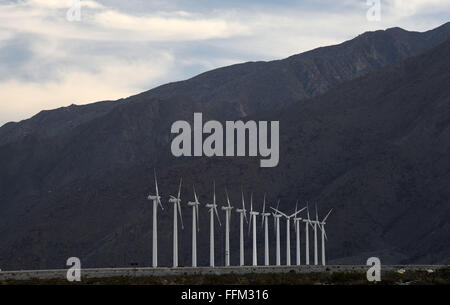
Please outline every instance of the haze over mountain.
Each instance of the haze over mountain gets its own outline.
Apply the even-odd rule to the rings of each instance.
[[[168,84],[126,99],[45,111],[28,120],[7,124],[0,128],[0,235],[0,267],[4,269],[63,267],[68,256],[79,256],[85,266],[124,266],[134,261],[147,266],[151,261],[151,203],[144,198],[153,188],[152,174],[155,166],[160,178],[160,188],[165,198],[176,190],[179,177],[183,177],[183,204],[192,197],[192,183],[199,191],[201,204],[212,200],[212,179],[216,180],[221,205],[224,201],[223,190],[227,185],[235,206],[239,205],[241,184],[248,194],[254,190],[257,208],[262,205],[262,194],[267,191],[271,205],[280,197],[282,210],[293,211],[295,200],[317,202],[321,216],[332,206],[335,210],[327,224],[329,259],[336,262],[362,263],[372,254],[380,256],[383,263],[448,263],[450,255],[449,195],[450,169],[449,155],[450,121],[450,59],[450,23],[436,29],[425,33],[409,32],[398,28],[366,33],[339,45],[321,48],[277,61],[246,63],[214,70],[185,81]],[[261,169],[257,160],[248,158],[173,158],[170,152],[170,126],[175,120],[185,119],[191,121],[195,111],[202,111],[205,119],[227,120],[248,119],[280,120],[280,163],[277,168]],[[170,265],[172,216],[166,209],[160,216],[160,263]],[[199,263],[206,265],[208,257],[207,214],[203,206],[200,218]],[[190,261],[190,229],[181,234],[181,264],[188,265]],[[223,262],[223,232],[217,229],[217,263]],[[238,232],[233,225],[232,263],[237,263]],[[185,227],[189,228],[191,210],[183,206]]]

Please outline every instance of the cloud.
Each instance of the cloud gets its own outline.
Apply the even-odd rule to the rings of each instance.
[[[397,16],[405,17],[420,14],[425,14],[437,12],[440,12],[444,9],[450,9],[450,1],[446,0],[429,0],[425,1],[421,0],[386,0],[387,7],[389,11],[389,13],[394,14]]]
[[[29,6],[27,7],[35,8],[39,7],[39,8],[62,9],[66,9],[72,6],[77,3],[76,0],[30,0],[28,1],[23,3],[24,6]],[[82,0],[80,1],[80,5],[81,7],[92,8],[102,8],[105,7],[101,4],[95,1],[86,0]]]
[[[172,1],[154,0],[81,0],[81,22],[70,22],[65,18],[71,2],[64,0],[22,0],[2,2],[0,8],[0,125],[6,121],[23,119],[43,109],[49,109],[76,103],[80,104],[107,99],[116,99],[140,92],[166,82],[184,79],[217,67],[247,61],[279,59],[318,47],[342,42],[366,31],[398,26],[419,31],[430,29],[448,21],[443,13],[450,11],[450,1],[438,0],[421,1],[417,0],[382,0],[381,22],[369,22],[365,17],[369,7],[364,0],[325,1],[306,0],[261,1],[177,0]]]
[[[208,17],[183,11],[163,12],[154,12],[150,14],[138,16],[119,12],[105,7],[93,1],[82,0],[81,17],[83,22],[69,22],[66,18],[67,9],[71,8],[68,4],[64,5],[65,1],[51,0],[32,0],[19,4],[0,5],[0,17],[2,21],[1,28],[14,32],[29,33],[62,39],[74,39],[110,41],[187,41],[217,38],[228,38],[233,36],[249,34],[248,28],[239,22],[227,20],[219,16],[215,17]]]
[[[6,122],[12,117],[28,117],[44,109],[51,109],[72,104],[84,104],[104,100],[114,100],[120,97],[126,97],[140,92],[142,87],[151,87],[162,84],[161,79],[167,79],[168,71],[173,70],[174,58],[168,53],[159,53],[156,57],[154,53],[151,58],[134,61],[119,61],[115,58],[100,58],[94,63],[95,67],[92,71],[78,70],[72,68],[67,71],[62,69],[57,79],[52,81],[40,82],[25,81],[14,79],[0,83],[0,122]]]
[[[2,46],[2,42],[6,41],[12,38],[13,37],[13,33],[9,32],[10,31],[2,30],[0,28],[0,47]]]
[[[169,41],[192,40],[199,40],[217,38],[227,38],[232,36],[241,35],[248,33],[248,29],[246,26],[219,18],[207,18],[194,16],[186,12],[182,12],[178,11],[170,15],[166,13],[161,16],[133,16],[110,10],[95,15],[94,22],[104,28],[128,31],[133,37],[150,41],[171,40]]]

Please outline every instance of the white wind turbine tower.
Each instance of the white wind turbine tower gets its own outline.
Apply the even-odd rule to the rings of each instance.
[[[213,192],[213,204],[206,204],[206,207],[209,208],[210,216],[210,267],[214,267],[215,265],[214,258],[215,260],[214,249],[215,245],[214,244],[214,213],[216,214],[219,224],[220,225],[221,225],[220,220],[217,209],[216,198],[215,187],[215,183],[214,181],[213,187],[214,191]]]
[[[227,190],[225,189],[227,200],[227,206],[222,206],[221,209],[225,211],[226,215],[226,224],[225,249],[225,266],[230,266],[230,242],[229,238],[230,230],[230,221],[231,211],[233,208],[230,203],[230,202]]]
[[[264,197],[263,210],[261,214],[262,220],[262,226],[264,226],[264,230],[265,246],[264,253],[265,261],[265,265],[268,266],[269,264],[269,249],[268,230],[268,215],[269,217],[271,213],[265,213],[266,200],[266,196],[264,193]]]
[[[259,215],[259,212],[253,211],[253,205],[252,203],[253,193],[251,194],[250,209],[250,216],[249,231],[253,221],[253,258],[252,262],[253,266],[257,266],[257,245],[256,226],[256,216]]]
[[[291,264],[291,258],[290,235],[290,219],[295,216],[306,208],[306,207],[298,211],[295,211],[293,214],[289,215],[289,216],[282,212],[277,209],[275,209],[271,208],[286,218],[286,261],[286,265],[290,266]]]
[[[163,211],[164,210],[163,206],[162,206],[158,190],[158,187],[156,175],[156,171],[154,171],[155,185],[156,194],[154,195],[150,195],[146,198],[153,201],[153,231],[152,256],[152,266],[157,268],[157,215],[157,211],[158,203]]]
[[[180,221],[181,221],[182,229],[184,229],[183,221],[182,218],[180,202],[181,203],[180,195],[181,191],[182,179],[180,179],[180,182],[178,191],[178,195],[179,196],[175,197],[171,195],[169,201],[169,202],[174,204],[173,211],[173,263],[173,267],[177,267],[178,265],[178,217],[177,212],[179,213]]]
[[[319,224],[318,217],[317,204],[315,204],[316,220],[311,222],[315,225],[313,226],[314,228],[314,265],[318,265],[318,249],[317,232],[317,228],[318,222]]]
[[[199,214],[198,211],[198,207],[200,204],[198,200],[198,198],[196,194],[195,187],[193,187],[195,200],[194,202],[188,202],[188,206],[192,206],[193,213],[192,224],[192,267],[197,267],[197,232],[199,231],[198,222],[198,218]]]
[[[300,227],[300,223],[302,220],[302,218],[300,217],[294,217],[294,224],[296,235],[296,265],[301,265],[301,238],[300,240],[301,234]],[[295,211],[297,212],[298,201],[297,199]]]
[[[327,241],[327,236],[325,230],[325,226],[326,222],[325,222],[328,217],[332,211],[332,209],[330,209],[330,210],[328,213],[320,223],[319,221],[319,225],[321,229],[322,233],[322,265],[324,266],[326,265],[325,248],[325,238]]]
[[[307,210],[307,219],[304,219],[301,221],[305,222],[305,257],[306,265],[308,265],[310,264],[309,259],[310,259],[309,242],[309,226],[312,226],[309,214],[309,212],[308,203],[306,208]]]
[[[240,266],[242,266],[245,264],[244,259],[244,236],[243,227],[244,217],[247,224],[247,219],[245,205],[244,195],[242,189],[242,208],[240,209],[236,209],[236,212],[240,214]]]
[[[277,212],[276,213],[272,213],[272,214],[274,218],[275,227],[276,241],[276,265],[279,266],[281,265],[280,258],[280,225],[279,221],[281,216],[282,218],[282,215]],[[277,208],[273,210],[279,211],[278,210],[280,200],[278,200],[277,207]]]

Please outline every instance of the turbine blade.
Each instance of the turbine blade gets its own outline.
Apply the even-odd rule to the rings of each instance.
[[[305,207],[301,209],[292,214],[290,217],[294,217],[295,216],[299,213],[306,209],[306,207]]]
[[[295,214],[297,211],[298,205],[298,201],[297,199],[295,209]]]
[[[332,211],[334,209],[330,209],[330,210],[327,215],[326,215],[322,221],[323,222],[325,222],[328,217]]]
[[[217,204],[216,203],[216,199],[215,184],[215,179],[213,182],[213,205]]]
[[[253,217],[254,216],[250,215],[250,220],[248,230],[248,236],[250,234],[251,226]]]
[[[219,216],[217,209],[217,207],[218,206],[214,205],[215,214],[216,214],[218,221],[220,227],[221,225],[221,224]]]
[[[265,213],[266,199],[266,194],[264,194],[263,203],[263,213]]]
[[[307,211],[307,217],[309,222],[310,222],[310,218],[309,209],[308,201],[307,203],[307,207],[306,205]]]
[[[245,205],[245,201],[243,191],[241,188],[242,200],[242,207],[244,215],[244,217],[247,224],[248,222],[248,220],[246,214]]]
[[[228,193],[227,190],[227,188],[225,188],[225,189],[227,200],[228,207],[232,207],[231,206]]]
[[[162,210],[164,210],[163,206],[162,205],[161,201],[158,197],[157,201],[158,199],[158,204],[159,204]]]
[[[273,217],[273,222],[274,220],[273,225],[274,229],[273,232],[274,230],[274,235],[276,235],[275,229],[276,223],[276,219],[277,218]],[[273,216],[277,215],[273,213],[272,213]]]
[[[264,193],[263,203],[262,222],[261,227],[264,227],[264,223],[266,216],[264,215],[265,211],[266,199],[266,194]]]
[[[181,222],[182,228],[184,231],[184,226],[183,221],[181,209],[180,202],[179,200],[177,204],[178,208],[179,215]]]
[[[322,225],[322,229],[325,237],[325,240],[328,240],[327,235],[325,230],[324,225]]]
[[[158,186],[157,181],[156,170],[154,169],[155,186],[156,192],[156,196],[159,196]]]
[[[182,178],[180,178],[179,189],[178,190],[178,194],[177,198],[180,199],[181,191],[182,182]]]
[[[321,223],[315,223],[320,230],[322,231],[323,230],[322,227]]]
[[[308,222],[311,227],[314,228],[314,226],[312,224],[309,213],[309,206],[307,201],[307,212]]]
[[[193,188],[194,194],[195,202],[198,203],[198,198],[195,190],[195,186],[193,184]]]
[[[271,207],[271,209],[272,209],[277,212],[277,213],[282,215],[283,216],[287,218],[289,218],[289,216],[288,216],[284,213],[278,210]]]
[[[279,198],[277,204],[277,209],[275,210],[278,210],[279,205],[280,201]],[[274,227],[275,229],[276,222],[276,218],[274,217]],[[276,237],[276,230],[274,230],[274,233]],[[274,216],[278,213],[273,214],[272,212],[272,215]],[[271,208],[273,209],[272,206]]]

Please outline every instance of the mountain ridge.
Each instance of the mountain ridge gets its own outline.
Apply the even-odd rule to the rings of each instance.
[[[193,111],[204,111],[204,118],[227,120],[239,112],[221,113],[222,108],[209,107],[190,95],[162,97],[140,95],[131,102],[117,103],[106,114],[50,137],[30,136],[0,146],[0,203],[2,210],[0,219],[0,267],[5,268],[49,268],[62,267],[69,256],[80,256],[84,266],[125,266],[132,262],[151,265],[151,207],[145,197],[153,188],[153,167],[157,170],[161,192],[165,199],[171,192],[176,192],[179,178],[183,177],[183,203],[192,196],[192,184],[196,186],[202,204],[211,200],[212,180],[216,180],[219,205],[224,203],[224,187],[228,188],[234,206],[239,205],[241,186],[246,190],[246,198],[253,190],[255,207],[260,209],[264,192],[268,192],[269,205],[281,199],[280,209],[291,212],[297,198],[302,202],[318,202],[320,216],[333,207],[334,211],[327,224],[329,262],[364,263],[367,253],[380,254],[383,263],[448,263],[450,226],[446,220],[450,216],[448,187],[450,170],[448,159],[450,131],[450,93],[447,85],[450,81],[450,63],[445,55],[450,53],[450,42],[446,41],[425,52],[346,81],[310,99],[301,98],[276,110],[267,109],[247,114],[246,119],[263,120],[280,119],[280,165],[274,169],[262,169],[253,158],[174,158],[170,153],[170,123],[179,119],[192,120]],[[161,212],[159,220],[161,265],[170,265],[171,237],[171,213]],[[207,265],[208,233],[206,212],[202,209],[200,217],[199,265]],[[190,229],[180,233],[180,263],[188,266],[190,259]],[[216,228],[217,264],[223,264],[223,228]],[[231,240],[233,265],[238,261],[238,238]],[[182,207],[186,229],[190,226],[190,211],[184,203]],[[233,213],[232,236],[237,236],[236,217]],[[246,249],[252,247],[246,237]],[[262,243],[258,243],[260,256]]]
[[[375,50],[380,49],[383,56],[378,64],[370,62],[370,54],[366,54],[362,64],[367,66],[360,71],[350,71],[347,77],[337,74],[330,78],[324,78],[315,67],[316,63],[308,63],[314,55],[326,56],[325,61],[333,63],[332,58],[339,54],[338,50],[348,46],[352,48],[359,47],[370,48],[370,42],[381,39],[388,39],[394,46],[399,35],[392,35],[393,32],[399,33],[395,28],[364,33],[351,40],[336,45],[318,48],[288,57],[283,59],[265,62],[260,61],[237,64],[208,71],[183,81],[169,83],[135,95],[114,102],[96,103],[73,107],[63,107],[45,112],[46,116],[51,116],[53,111],[59,115],[63,112],[71,112],[75,118],[79,111],[86,117],[95,119],[99,113],[106,114],[122,102],[153,98],[172,98],[176,97],[198,100],[206,104],[214,99],[214,95],[224,95],[224,91],[229,91],[226,97],[216,103],[225,102],[229,105],[221,111],[230,112],[230,116],[244,117],[250,114],[278,107],[283,107],[287,104],[322,93],[345,80],[349,80],[412,55],[417,54],[450,38],[450,22],[425,32],[400,31],[404,40],[394,53],[399,53],[393,55],[383,49],[381,42]],[[45,113],[41,112],[31,118],[18,123],[10,122],[0,127],[0,145],[19,139],[31,134],[52,135],[58,132],[52,125],[45,127],[39,119]],[[219,79],[219,85],[223,85],[225,76],[234,79],[233,75],[242,73],[242,69],[246,70],[244,74],[254,79],[247,80],[240,78],[219,92],[209,93],[216,87],[217,81],[210,84],[203,78]],[[275,83],[273,89],[258,85],[261,81],[258,72],[269,76],[269,80]],[[324,70],[329,74],[336,73],[336,67],[332,64],[331,70]],[[73,127],[87,120],[73,121]],[[347,55],[347,61],[354,60],[351,55]],[[251,94],[257,90],[262,92],[258,95]],[[275,98],[278,105],[270,105]],[[187,98],[185,91],[192,91]],[[255,66],[255,71],[247,71]],[[269,66],[269,72],[263,71]],[[70,128],[69,123],[64,126]],[[346,64],[351,66],[352,62]]]

